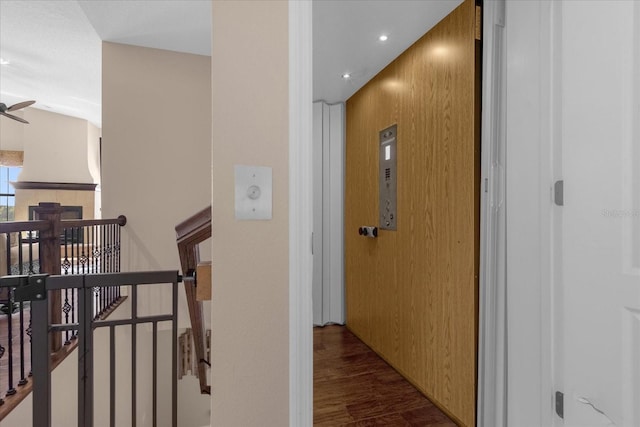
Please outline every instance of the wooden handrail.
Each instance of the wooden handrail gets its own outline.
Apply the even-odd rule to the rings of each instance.
[[[196,282],[192,274],[195,270],[200,260],[198,245],[212,236],[211,217],[211,205],[176,226],[176,241],[183,275],[185,276],[183,280],[189,312],[197,360],[199,384],[202,394],[211,394],[211,386],[207,384],[206,367],[210,362],[205,359],[205,343],[204,324],[202,310],[202,302],[196,300]]]
[[[38,220],[33,221],[22,221],[0,222],[0,234],[5,233],[21,232],[30,231],[42,231],[49,228],[50,226],[49,222]]]
[[[90,226],[99,225],[114,225],[125,226],[127,222],[127,217],[121,214],[118,218],[112,219],[99,219],[77,220],[61,220],[62,228],[69,228]]]

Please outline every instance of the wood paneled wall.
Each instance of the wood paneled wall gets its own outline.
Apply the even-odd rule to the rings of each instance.
[[[346,182],[345,229],[347,326],[461,425],[475,426],[477,330],[477,299],[479,244],[479,192],[480,42],[476,40],[476,8],[474,0],[467,0],[380,73],[347,101]],[[358,236],[358,226],[378,224],[378,132],[394,123],[398,125],[397,161],[398,173],[398,194],[397,231],[380,230],[377,240]]]

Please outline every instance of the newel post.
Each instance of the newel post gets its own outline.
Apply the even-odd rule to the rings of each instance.
[[[36,220],[48,221],[50,225],[46,230],[40,231],[39,238],[39,248],[40,272],[55,275],[61,275],[61,254],[60,237],[62,232],[61,221],[61,217],[63,209],[59,203],[40,202],[38,207],[34,208]],[[49,302],[50,324],[60,324],[62,320],[61,291],[56,289],[55,291],[49,291]],[[62,335],[56,332],[52,337],[52,352],[62,349]]]

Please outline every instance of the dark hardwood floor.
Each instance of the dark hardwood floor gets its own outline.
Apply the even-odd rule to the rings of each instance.
[[[314,329],[314,426],[423,426],[454,427],[457,425],[452,421],[390,366],[343,326],[334,325]]]

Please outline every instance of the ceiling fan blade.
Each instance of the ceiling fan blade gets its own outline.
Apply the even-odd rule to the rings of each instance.
[[[7,108],[7,111],[15,111],[29,106],[35,103],[34,99],[29,101],[26,101],[15,104]]]
[[[29,124],[29,122],[22,118],[5,112],[0,111],[0,115],[1,115],[26,124]]]

